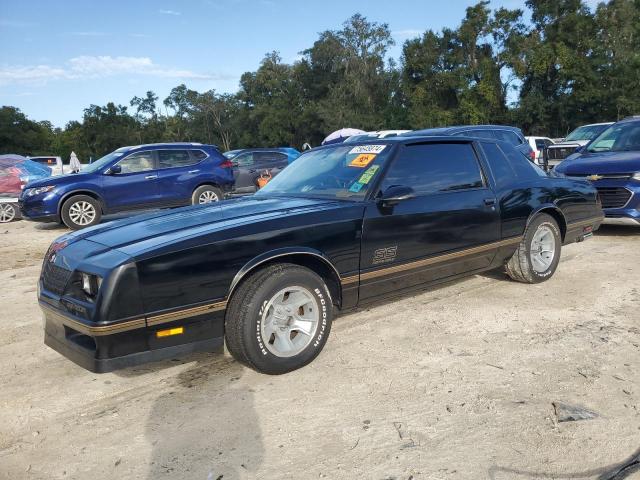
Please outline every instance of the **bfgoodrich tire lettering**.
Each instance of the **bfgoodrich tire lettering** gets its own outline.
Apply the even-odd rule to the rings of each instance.
[[[519,245],[517,250],[505,265],[506,273],[514,280],[525,283],[540,283],[550,278],[556,271],[560,258],[562,240],[560,231],[557,222],[550,216],[546,214],[539,214],[531,220]],[[543,257],[543,264],[539,261]],[[552,256],[547,252],[552,251]]]
[[[226,313],[225,334],[228,349],[237,360],[258,371],[270,374],[282,374],[302,367],[316,358],[324,346],[329,335],[333,316],[333,308],[329,291],[321,277],[309,269],[293,264],[276,264],[260,270],[253,274],[240,285],[233,295]],[[273,324],[274,299],[285,298],[285,305],[293,295],[298,295],[301,299],[295,303],[295,311],[300,313],[308,323],[308,336],[294,326],[289,338],[293,348],[287,349],[278,344],[278,334],[265,328],[265,322],[270,318],[269,327]],[[296,324],[292,316],[288,322],[286,312],[279,317],[281,328],[288,323]]]

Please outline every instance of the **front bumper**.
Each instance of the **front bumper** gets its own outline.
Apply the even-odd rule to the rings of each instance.
[[[60,217],[57,211],[57,206],[52,207],[52,206],[43,201],[37,201],[30,200],[25,202],[23,198],[18,199],[18,206],[22,216],[24,219],[39,222],[55,222],[60,223],[61,221]]]
[[[99,325],[95,324],[53,307],[46,302],[41,301],[40,305],[44,316],[44,343],[59,353],[80,366],[94,373],[102,373],[195,352],[222,352],[224,340],[223,334],[224,316],[207,314],[153,326],[148,324],[147,317]],[[183,326],[184,334],[158,338],[155,332],[173,328]]]
[[[635,180],[613,179],[605,179],[594,182],[594,186],[597,188],[609,189],[614,188],[627,190],[630,195],[628,199],[624,205],[617,206],[614,208],[607,208],[607,204],[603,205],[603,210],[605,214],[605,219],[604,223],[608,224],[627,225],[636,225],[640,224],[640,182]]]

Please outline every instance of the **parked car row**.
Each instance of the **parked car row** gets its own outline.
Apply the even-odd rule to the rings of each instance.
[[[19,199],[22,216],[33,220],[62,222],[73,230],[99,224],[102,215],[125,211],[208,203],[235,196],[253,194],[299,157],[301,153],[292,148],[259,148],[234,150],[221,154],[217,147],[193,143],[176,143],[124,147],[89,165],[79,174],[61,176],[29,184]],[[586,178],[596,183],[608,218],[638,224],[637,191],[640,166],[635,166],[636,153],[624,153],[629,165],[616,161],[620,156],[612,156],[611,151],[636,152],[635,143],[617,138],[623,124],[637,122],[637,118],[615,124],[605,123],[580,126],[559,143],[548,137],[525,137],[519,128],[499,125],[482,125],[435,128],[414,131],[390,130],[360,133],[341,140],[348,145],[375,139],[424,136],[469,137],[506,142],[531,161],[544,169]],[[582,168],[588,158],[590,163]]]

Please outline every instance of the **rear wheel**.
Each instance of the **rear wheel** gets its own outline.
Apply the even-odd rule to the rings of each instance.
[[[15,206],[9,203],[0,203],[0,223],[8,223],[12,221],[16,218],[16,211]]]
[[[77,230],[95,225],[100,222],[102,214],[100,203],[92,197],[85,195],[78,195],[70,198],[64,202],[61,211],[61,216],[64,224],[70,229]]]
[[[322,278],[309,269],[294,264],[277,264],[256,272],[243,282],[233,296],[226,314],[225,335],[229,351],[236,359],[260,372],[271,374],[282,374],[300,368],[309,363],[320,353],[329,335],[332,319],[332,304],[328,288]]]
[[[528,225],[522,240],[516,251],[506,264],[506,272],[512,279],[525,283],[538,283],[549,279],[556,271],[560,258],[562,240],[560,231],[557,222],[550,216],[546,214],[538,214]]]
[[[223,200],[224,198],[223,192],[218,188],[210,185],[204,185],[199,187],[193,192],[192,197],[192,205],[201,204],[206,204],[215,202]]]

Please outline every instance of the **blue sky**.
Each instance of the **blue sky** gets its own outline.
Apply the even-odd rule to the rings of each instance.
[[[388,23],[397,43],[391,54],[398,59],[403,41],[425,30],[456,26],[464,15],[465,8],[476,1],[458,0],[343,1],[265,0],[121,0],[99,1],[75,0],[46,1],[42,0],[0,0],[0,105],[15,105],[34,120],[50,120],[58,127],[70,120],[81,119],[83,109],[91,104],[103,105],[110,100],[128,106],[132,97],[153,89],[162,100],[180,82],[199,92],[213,88],[222,92],[236,92],[241,73],[255,69],[267,51],[278,50],[285,61],[293,62],[300,51],[311,46],[320,31],[339,28],[344,20],[358,11],[373,21]],[[493,1],[494,6],[522,8],[524,1]]]

